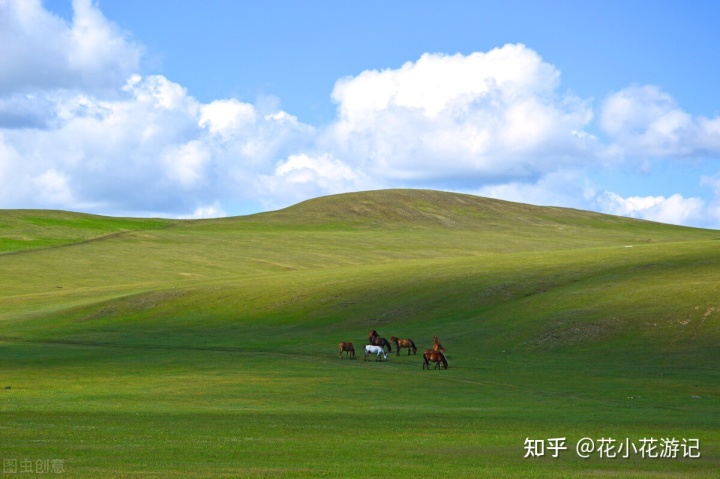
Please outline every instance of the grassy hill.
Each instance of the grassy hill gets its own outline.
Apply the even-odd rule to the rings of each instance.
[[[25,250],[59,246],[91,240],[122,232],[140,229],[144,230],[164,227],[176,223],[170,220],[154,219],[112,218],[71,212],[43,210],[3,210],[0,216],[0,254]]]
[[[715,477],[720,458],[719,341],[720,232],[686,228],[567,209],[538,207],[457,194],[416,190],[389,190],[321,197],[278,211],[243,217],[190,221],[116,219],[56,212],[0,212],[0,245],[19,254],[0,254],[0,389],[0,412],[0,457],[64,460],[69,477],[253,477],[362,476],[439,474],[454,477],[553,477],[599,475],[614,477]],[[385,336],[412,337],[421,349],[430,347],[436,334],[448,349],[448,371],[422,371],[420,356],[392,355],[386,364],[338,359],[337,342],[353,340],[359,353],[370,328]],[[580,458],[573,447],[583,436],[639,443],[644,438],[699,439],[702,458],[647,458],[635,453],[626,459]],[[559,458],[525,458],[524,440],[566,437],[568,448]]]

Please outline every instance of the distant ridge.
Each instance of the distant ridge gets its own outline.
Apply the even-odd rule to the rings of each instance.
[[[318,225],[332,223],[381,227],[435,227],[461,229],[471,229],[491,227],[513,227],[551,225],[615,226],[640,224],[677,228],[681,227],[569,208],[537,206],[464,194],[431,190],[409,189],[388,189],[331,195],[308,200],[278,211],[262,213],[248,217],[274,223]]]
[[[310,199],[281,210],[243,216],[196,220],[179,220],[143,218],[118,218],[60,211],[38,210],[0,210],[0,254],[41,249],[80,243],[135,231],[179,228],[198,231],[219,226],[226,231],[251,231],[258,228],[269,231],[305,230],[425,230],[440,233],[447,240],[447,232],[470,232],[478,242],[481,232],[483,245],[496,248],[522,236],[526,239],[525,246],[558,248],[562,242],[565,246],[601,244],[604,238],[619,242],[683,241],[699,234],[710,239],[718,239],[718,231],[671,225],[568,208],[537,206],[458,193],[416,189],[387,189],[339,194]]]

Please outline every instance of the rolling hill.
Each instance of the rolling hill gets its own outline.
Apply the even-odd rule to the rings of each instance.
[[[191,221],[119,219],[58,212],[16,211],[0,212],[0,278],[0,375],[9,386],[0,402],[7,426],[0,428],[0,442],[9,457],[60,457],[68,449],[78,478],[122,470],[118,477],[191,475],[203,477],[339,475],[373,475],[382,464],[411,464],[411,475],[433,470],[454,477],[488,475],[499,477],[577,475],[589,465],[570,454],[561,462],[523,460],[525,437],[613,435],[620,439],[651,435],[702,436],[704,461],[593,461],[592,470],[614,478],[653,475],[712,477],[720,457],[718,362],[720,358],[720,254],[717,231],[686,228],[562,208],[539,207],[458,194],[419,190],[385,190],[320,197],[283,210],[241,217]],[[394,356],[385,364],[338,360],[337,341],[353,341],[359,350],[371,328],[386,336],[412,337],[422,350],[438,335],[448,350],[450,370],[422,372],[418,357]],[[377,437],[363,424],[396,422],[409,436],[404,442],[393,435]],[[439,428],[444,446],[435,449],[427,427]],[[357,442],[374,457],[365,461],[357,457]],[[236,438],[255,437],[251,444]]]

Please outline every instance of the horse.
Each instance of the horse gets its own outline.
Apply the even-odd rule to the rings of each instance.
[[[441,367],[441,363],[444,369],[448,369],[448,363],[446,358],[442,351],[434,350],[426,350],[423,355],[423,371],[426,367],[429,371],[429,362],[436,362],[435,369],[439,369]]]
[[[355,350],[352,342],[340,342],[339,345],[340,358],[344,357],[343,356],[343,352],[347,352],[346,356],[350,357],[355,358]]]
[[[375,343],[375,339],[378,338],[378,334],[376,330],[372,330],[369,332],[368,339],[369,344],[374,345]]]
[[[437,336],[434,336],[434,340],[433,349],[435,351],[446,351],[446,349],[439,341]]]
[[[392,350],[391,343],[385,338],[377,337],[369,344],[377,346],[386,347],[388,348],[388,352],[392,352]]]
[[[383,347],[375,345],[366,345],[365,348],[366,351],[364,357],[365,362],[371,353],[376,355],[376,362],[380,359],[381,354],[384,355],[384,359],[387,360],[389,356],[385,352]]]
[[[408,348],[408,355],[410,355],[410,351],[412,348],[413,354],[416,354],[417,350],[415,343],[410,339],[400,339],[394,336],[391,336],[390,340],[396,344],[397,355],[400,355],[400,348]]]

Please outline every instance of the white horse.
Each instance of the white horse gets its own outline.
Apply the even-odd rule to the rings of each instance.
[[[367,361],[368,357],[371,353],[376,355],[376,361],[380,359],[381,354],[383,355],[385,360],[387,360],[388,356],[385,352],[384,347],[380,346],[372,345],[366,345],[365,348],[366,352],[364,356],[364,360]]]

